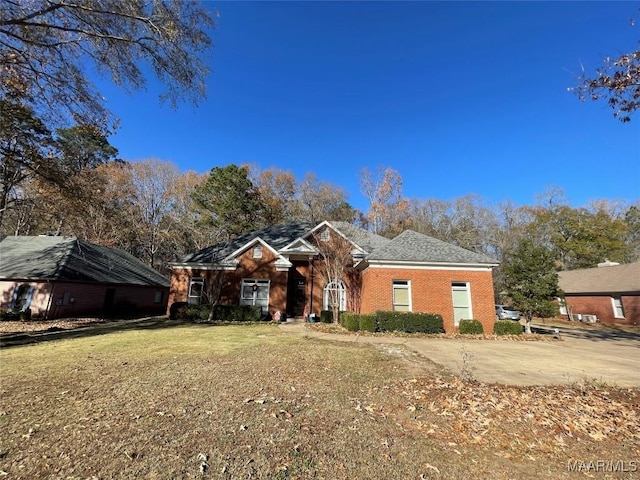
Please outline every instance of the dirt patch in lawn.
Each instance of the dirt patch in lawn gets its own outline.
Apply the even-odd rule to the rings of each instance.
[[[436,478],[548,479],[583,478],[583,473],[568,471],[575,461],[618,460],[628,469],[640,452],[638,390],[590,384],[555,387],[509,387],[468,382],[416,368],[417,359],[402,352],[388,352],[366,345],[325,341],[286,335],[274,326],[195,326],[123,332],[0,350],[1,379],[0,432],[0,474],[12,478],[103,478],[342,479],[365,478],[413,479]],[[629,471],[598,474],[598,478],[632,478]]]

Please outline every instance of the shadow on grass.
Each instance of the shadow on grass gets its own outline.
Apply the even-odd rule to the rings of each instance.
[[[602,326],[591,328],[587,328],[573,327],[569,325],[565,326],[550,326],[532,325],[532,333],[544,335],[553,335],[555,327],[559,329],[561,337],[565,337],[572,338],[595,341],[623,341],[640,342],[640,334],[635,332],[628,331],[614,327]]]
[[[193,326],[210,327],[226,325],[222,323],[203,323],[190,321],[176,320],[171,320],[166,317],[148,317],[140,319],[115,321],[93,325],[67,329],[61,329],[54,327],[45,331],[31,332],[9,333],[0,335],[0,348],[5,348],[30,344],[35,344],[48,341],[88,337],[123,331],[138,330],[152,330],[181,327],[182,326]]]

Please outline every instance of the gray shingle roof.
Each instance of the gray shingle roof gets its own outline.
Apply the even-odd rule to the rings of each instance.
[[[232,253],[256,238],[259,237],[272,247],[278,251],[316,226],[312,223],[300,222],[298,223],[285,223],[267,227],[261,230],[255,231],[236,238],[229,242],[223,242],[210,246],[191,254],[186,255],[179,260],[179,263],[216,263],[221,261]]]
[[[633,263],[614,266],[608,266],[586,269],[563,271],[559,272],[559,285],[564,292],[569,294],[586,293],[613,293],[640,292],[640,260]]]
[[[366,260],[385,261],[399,261],[429,263],[484,264],[496,265],[497,261],[483,254],[476,253],[411,230],[406,230],[389,242],[373,251]]]
[[[350,240],[368,252],[370,252],[390,242],[389,239],[355,226],[347,222],[341,221],[333,221],[329,223],[336,228]]]
[[[336,221],[330,223],[354,243],[370,253],[366,260],[446,263],[465,264],[485,264],[496,265],[497,261],[485,255],[473,252],[416,232],[408,230],[391,240],[367,231],[349,223]],[[312,230],[317,225],[310,223],[288,223],[267,227],[261,230],[249,233],[228,242],[219,243],[183,257],[176,263],[218,263],[243,246],[259,237],[275,249],[279,250]]]
[[[40,280],[60,280],[99,283],[158,286],[168,287],[170,283],[168,279],[125,251],[93,244],[89,242],[72,237],[38,236],[7,236],[0,243],[0,278],[5,279]]]

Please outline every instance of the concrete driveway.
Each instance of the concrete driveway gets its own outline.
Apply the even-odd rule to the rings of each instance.
[[[608,331],[584,331],[577,329],[562,329],[559,340],[539,341],[475,340],[451,339],[429,339],[383,336],[364,336],[320,333],[307,328],[303,323],[288,323],[281,326],[285,331],[314,338],[338,341],[366,343],[381,345],[402,345],[437,364],[453,374],[459,374],[462,368],[471,372],[476,379],[482,382],[521,385],[563,384],[586,381],[595,381],[623,387],[640,387],[640,335],[631,333]],[[536,327],[538,332],[545,333],[545,327]],[[468,359],[463,361],[463,355]]]

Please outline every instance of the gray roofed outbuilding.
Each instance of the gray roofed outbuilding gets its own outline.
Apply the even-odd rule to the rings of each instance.
[[[635,293],[640,292],[640,260],[632,263],[620,265],[600,267],[559,272],[559,286],[566,294],[607,293]]]
[[[0,279],[41,280],[59,280],[79,282],[116,284],[123,285],[154,286],[168,287],[170,283],[168,279],[130,254],[120,249],[101,246],[73,237],[45,236],[7,236],[0,243]]]
[[[484,264],[493,266],[499,264],[496,260],[486,255],[474,252],[442,241],[426,235],[411,230],[407,230],[384,245],[375,249],[365,260],[374,261],[433,263],[466,264]]]

